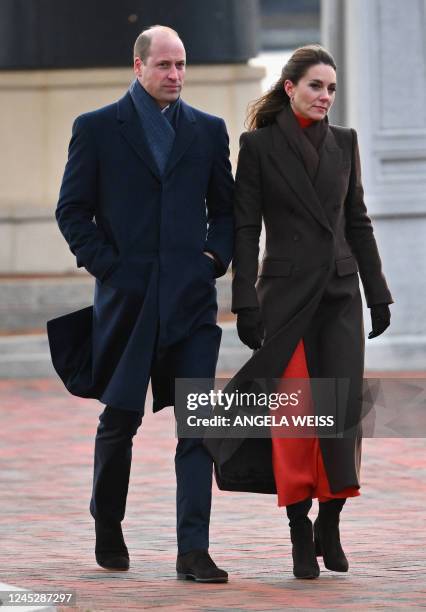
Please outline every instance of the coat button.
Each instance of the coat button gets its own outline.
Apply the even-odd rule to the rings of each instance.
[[[340,209],[340,205],[339,204],[335,204],[337,205],[333,205],[335,206],[333,207],[335,211],[338,211]]]
[[[299,233],[295,233],[293,236],[293,240],[295,241],[299,241],[301,236],[300,235]]]

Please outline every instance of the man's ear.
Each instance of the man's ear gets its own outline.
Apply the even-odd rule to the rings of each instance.
[[[143,63],[140,57],[136,56],[134,59],[134,63],[133,67],[135,75],[138,77],[142,76],[142,69]]]

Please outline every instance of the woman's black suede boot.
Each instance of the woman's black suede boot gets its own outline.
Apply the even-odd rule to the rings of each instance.
[[[315,548],[317,556],[323,556],[324,565],[327,569],[339,572],[347,572],[349,567],[348,561],[342,548],[340,540],[339,525],[340,513],[346,500],[342,498],[319,503],[319,513],[314,525]]]
[[[296,578],[308,579],[317,578],[320,573],[319,567],[315,553],[312,524],[308,516],[309,511],[312,505],[312,498],[287,506],[286,509],[289,522],[292,545],[293,567],[293,573]]]

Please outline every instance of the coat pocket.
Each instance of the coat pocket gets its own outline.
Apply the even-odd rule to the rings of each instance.
[[[150,279],[154,263],[150,257],[147,261],[139,260],[128,261],[122,260],[118,266],[102,281],[101,285],[117,290],[124,294],[129,295],[137,296],[141,298],[145,296]]]
[[[283,259],[273,259],[267,258],[262,261],[261,267],[259,273],[259,277],[283,277],[290,276],[292,272],[293,264],[291,260]]]
[[[336,266],[337,276],[341,277],[357,273],[358,267],[355,258],[352,256],[342,259],[336,261]]]

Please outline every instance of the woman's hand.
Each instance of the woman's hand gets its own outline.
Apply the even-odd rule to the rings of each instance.
[[[389,327],[391,315],[389,305],[387,304],[378,304],[376,305],[372,305],[370,309],[371,313],[372,329],[368,336],[369,340],[380,335]]]
[[[237,327],[238,335],[243,344],[244,344],[253,350],[257,350],[261,347],[264,334],[264,329],[259,308],[242,308],[237,313]]]

